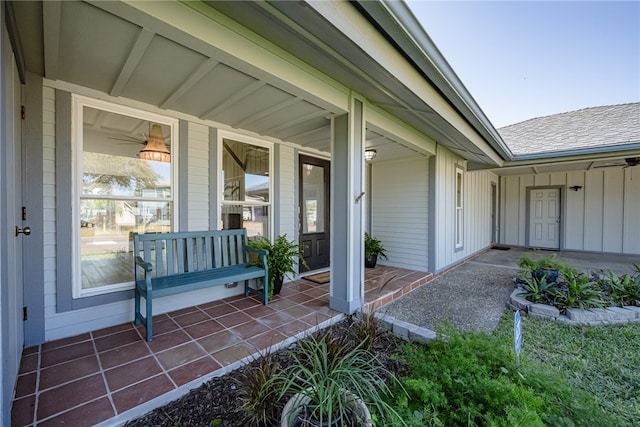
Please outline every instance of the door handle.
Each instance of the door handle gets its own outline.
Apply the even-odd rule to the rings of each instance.
[[[23,228],[22,229],[17,226],[15,228],[16,237],[17,236],[22,233],[23,234],[27,236],[31,234],[31,228],[28,226],[27,226]]]

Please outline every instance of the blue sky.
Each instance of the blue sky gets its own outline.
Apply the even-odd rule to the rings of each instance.
[[[485,113],[497,128],[532,118],[588,107],[640,101],[640,1],[458,1],[406,0],[410,8]]]

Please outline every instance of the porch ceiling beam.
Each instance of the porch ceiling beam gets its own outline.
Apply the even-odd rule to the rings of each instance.
[[[322,126],[324,127],[320,127],[305,131],[297,134],[291,135],[287,138],[294,140],[298,140],[303,139],[307,137],[312,136],[316,134],[320,134],[327,131],[327,130],[329,126]]]
[[[234,95],[226,99],[226,100],[207,112],[200,116],[201,119],[213,119],[218,112],[222,111],[230,106],[243,99],[249,96],[255,92],[262,87],[263,87],[267,84],[261,80],[256,80],[235,93]]]
[[[302,97],[334,113],[344,113],[348,108],[348,92],[347,88],[326,76],[320,74],[307,64],[299,60],[278,46],[266,41],[227,17],[201,2],[136,2],[132,3],[118,2],[91,1],[92,5],[154,31],[158,34],[208,57],[216,58],[227,65],[294,95]]]
[[[232,124],[232,127],[237,128],[243,127],[262,119],[268,116],[284,109],[295,104],[303,101],[302,97],[294,97],[283,102],[278,103],[272,106],[261,111],[260,113],[251,115],[240,120]]]
[[[43,29],[44,62],[45,76],[49,79],[57,81],[59,69],[59,53],[60,43],[61,21],[61,2],[54,2],[46,1],[42,2],[43,10]]]
[[[212,58],[209,58],[203,62],[170,96],[166,98],[164,102],[160,106],[160,108],[165,109],[169,108],[175,101],[179,99],[189,90],[210,72],[219,64],[219,61]]]
[[[140,32],[118,77],[112,88],[110,95],[116,97],[120,95],[136,69],[150,44],[155,34],[154,32],[142,27]]]
[[[314,119],[318,117],[327,115],[329,112],[322,110],[318,111],[315,111],[284,123],[264,130],[260,133],[270,134],[281,131],[299,124],[308,120]]]

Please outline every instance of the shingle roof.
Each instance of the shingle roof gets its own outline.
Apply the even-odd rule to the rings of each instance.
[[[640,142],[640,103],[630,103],[617,105],[594,107],[532,119],[498,129],[499,133],[514,155],[519,155],[607,146],[636,142]]]

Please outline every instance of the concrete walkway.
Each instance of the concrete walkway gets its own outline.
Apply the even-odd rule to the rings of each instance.
[[[472,260],[450,271],[421,287],[381,308],[379,313],[434,331],[443,323],[450,323],[458,329],[464,331],[482,331],[491,332],[496,328],[514,288],[513,279],[519,271],[517,263],[524,253],[528,253],[534,259],[555,253],[557,260],[588,272],[596,272],[609,269],[619,274],[634,273],[633,263],[640,264],[640,256],[626,256],[569,252],[533,251],[520,248],[512,248],[508,250],[491,249]]]

